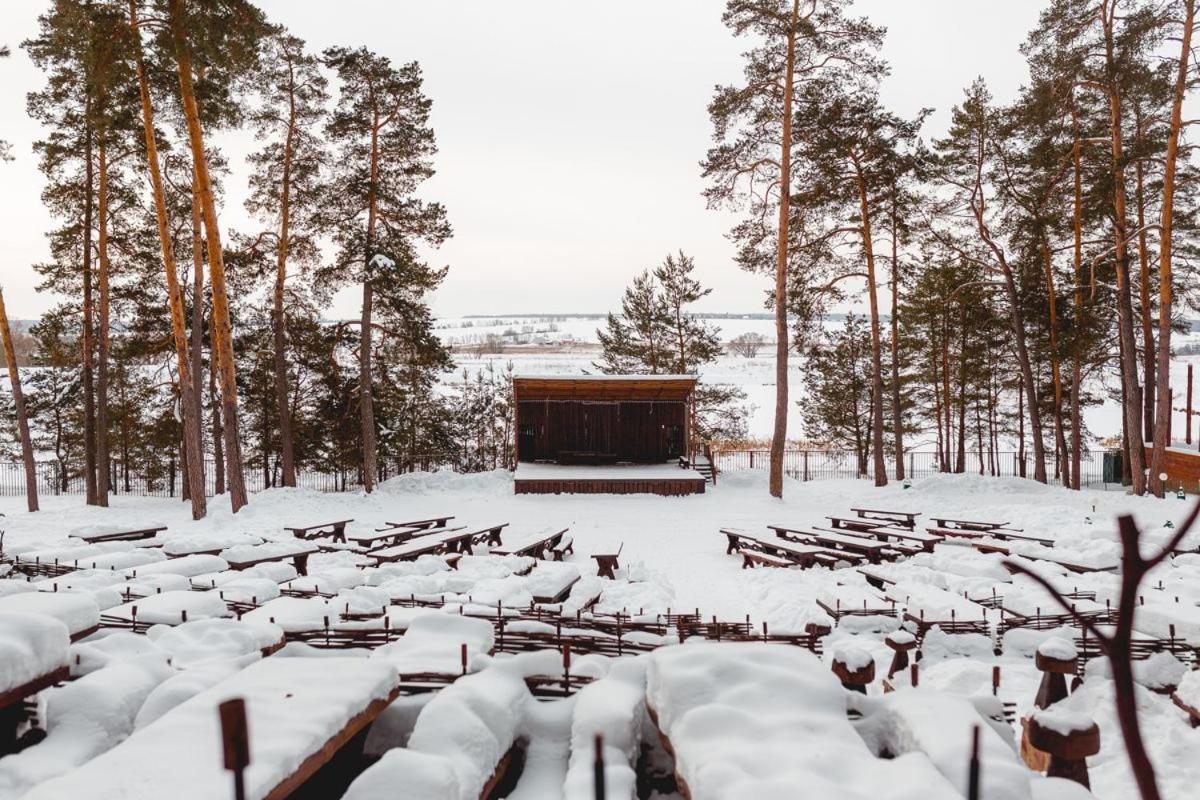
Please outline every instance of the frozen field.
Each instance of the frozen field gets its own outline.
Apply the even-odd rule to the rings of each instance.
[[[458,380],[463,368],[474,371],[490,363],[499,370],[511,361],[517,374],[574,374],[600,371],[593,366],[599,358],[596,329],[604,326],[604,317],[486,317],[452,318],[439,321],[438,333],[446,343],[456,347],[455,357],[458,368],[446,381]],[[769,439],[773,428],[775,381],[775,364],[773,355],[774,327],[772,319],[752,318],[723,318],[706,320],[719,328],[724,342],[749,331],[760,335],[767,343],[753,359],[727,353],[702,371],[703,380],[737,385],[745,391],[750,408],[749,427],[752,438]],[[1086,408],[1083,417],[1091,433],[1099,439],[1119,436],[1121,429],[1120,406],[1115,396],[1120,387],[1115,372],[1096,383],[1091,389],[1107,397],[1103,404]],[[1175,438],[1181,440],[1186,417],[1184,413],[1187,365],[1200,363],[1200,356],[1180,356],[1172,362],[1172,384],[1177,388],[1173,423]],[[803,400],[803,358],[794,356],[789,363],[789,393],[793,401]],[[516,344],[500,354],[478,355],[471,348],[491,335]],[[800,439],[804,434],[800,410],[793,402],[788,421],[789,438]],[[1194,333],[1174,337],[1175,346],[1200,341],[1200,334]],[[843,320],[830,318],[825,323],[827,330],[841,326]],[[1200,409],[1200,385],[1195,405]],[[1200,421],[1194,425],[1200,433]]]
[[[362,775],[345,797],[453,798],[475,796],[504,752],[521,742],[527,763],[513,798],[589,797],[591,732],[605,732],[614,786],[629,783],[638,748],[652,747],[639,722],[649,703],[677,752],[676,775],[726,790],[692,797],[760,796],[772,782],[833,781],[848,798],[962,797],[969,727],[1008,702],[1018,718],[1030,713],[1040,677],[1031,660],[1037,648],[1074,648],[1069,628],[1005,627],[996,599],[1013,614],[1050,615],[1052,603],[1038,588],[1002,569],[1003,556],[951,542],[869,570],[888,579],[881,590],[855,568],[745,569],[718,530],[726,525],[768,536],[767,524],[813,529],[856,505],[921,513],[919,531],[934,515],[1000,522],[1055,545],[1005,544],[1065,590],[1085,592],[1099,608],[1116,599],[1116,576],[1109,572],[1071,573],[1057,562],[1102,569],[1117,563],[1113,517],[1132,512],[1154,543],[1188,510],[1186,502],[1062,490],[1021,480],[944,476],[877,490],[864,481],[787,482],[784,501],[768,498],[762,473],[727,473],[707,494],[687,497],[514,496],[509,473],[419,474],[392,479],[370,496],[270,489],[234,517],[218,499],[208,519],[194,523],[178,501],[122,497],[108,510],[83,507],[78,498],[47,498],[44,512],[25,514],[16,498],[3,498],[6,555],[26,561],[56,558],[80,572],[41,578],[0,580],[0,628],[29,611],[56,616],[87,639],[48,648],[49,659],[72,663],[77,680],[42,694],[51,728],[47,741],[0,761],[0,797],[71,797],[92,784],[125,798],[150,797],[135,765],[156,760],[155,775],[185,774],[200,787],[222,779],[211,740],[215,702],[235,690],[257,699],[260,730],[278,729],[254,785],[269,788],[308,749],[372,699],[392,697],[388,674],[344,656],[367,655],[400,671],[458,673],[460,642],[472,675],[439,694],[401,702],[371,729],[381,761]],[[566,580],[561,637],[574,620],[626,613],[633,621],[698,610],[702,619],[749,620],[752,631],[799,635],[809,623],[833,626],[823,643],[823,668],[800,647],[684,644],[681,662],[670,647],[637,657],[578,656],[577,672],[599,679],[568,703],[530,703],[524,681],[561,669],[556,651],[504,657],[487,620]],[[505,546],[542,531],[568,529],[574,549],[561,564],[485,556],[486,544],[450,571],[438,556],[381,565],[338,547],[308,555],[308,577],[297,577],[288,559],[296,543],[283,527],[353,519],[345,531],[352,542],[389,521],[449,516],[475,530],[506,522]],[[1168,697],[1143,688],[1139,697],[1144,729],[1166,798],[1190,799],[1200,778],[1200,734]],[[1181,555],[1155,573],[1134,627],[1147,638],[1174,636],[1200,646],[1200,555]],[[1123,800],[1134,794],[1112,708],[1112,685],[1099,658],[1087,662],[1084,682],[1059,709],[1096,719],[1102,747],[1088,762],[1096,797]],[[985,743],[985,797],[1060,800],[1090,796],[1027,771],[1015,755],[1020,729],[996,721]],[[292,731],[268,686],[309,686],[303,655],[342,655],[326,663],[346,681],[306,696],[314,708],[311,723]],[[833,765],[783,758],[769,763],[745,747],[764,738],[782,742],[819,718],[837,743]],[[884,638],[906,642],[904,628],[921,634],[920,689],[911,689],[907,670],[890,677],[897,694],[881,693],[893,653]],[[1138,674],[1146,687],[1183,677],[1180,694],[1199,694],[1194,663],[1159,654]],[[832,658],[875,663],[876,676],[862,701],[846,698],[827,668]],[[385,646],[363,642],[361,650],[312,650],[331,624],[338,635],[367,628],[400,637]],[[84,547],[67,536],[167,525],[151,540]],[[728,725],[719,748],[687,722],[696,704]],[[696,769],[713,758],[751,771],[731,784]],[[950,619],[950,612],[985,631],[945,633],[914,622]],[[597,579],[593,553],[621,553],[615,580]],[[207,744],[176,766],[170,743],[194,736]],[[513,621],[507,635],[551,636],[553,624]],[[794,698],[792,722],[767,711],[775,690]],[[868,603],[880,613],[832,619],[831,610]],[[260,649],[282,637],[291,643],[250,671]],[[259,553],[268,563],[244,572],[229,571],[229,565]],[[670,645],[671,636],[644,633],[638,646]],[[848,702],[865,716],[856,729],[839,710]],[[11,649],[8,664],[45,667]],[[992,699],[992,669],[1001,667],[998,701]],[[902,746],[903,760],[878,761],[879,747],[895,755]],[[443,610],[405,605],[422,596]],[[762,709],[750,719],[737,703]],[[1200,547],[1195,533],[1183,545]]]

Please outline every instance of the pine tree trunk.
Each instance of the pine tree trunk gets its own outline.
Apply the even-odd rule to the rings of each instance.
[[[783,491],[783,461],[787,434],[788,394],[788,360],[789,352],[787,314],[787,278],[790,211],[790,185],[792,130],[792,108],[795,62],[796,35],[799,13],[799,0],[794,0],[789,28],[783,92],[782,131],[779,189],[779,217],[777,238],[774,295],[774,308],[776,335],[776,401],[773,432],[770,452],[769,489],[770,495],[781,499]]]
[[[166,277],[180,389],[184,396],[181,406],[183,420],[184,436],[196,452],[200,451],[200,436],[199,421],[194,413],[194,406],[185,396],[192,391],[182,292],[178,279],[154,129],[153,109],[148,79],[141,46],[137,12],[137,0],[129,0],[130,23],[134,42],[148,169],[154,196],[157,225]],[[192,471],[185,476],[191,491],[190,497],[193,519],[200,519],[206,515],[206,504],[203,483],[198,472]]]
[[[97,504],[108,507],[111,488],[111,467],[108,438],[109,432],[108,407],[110,342],[110,265],[108,249],[109,182],[107,152],[107,134],[103,129],[98,138],[98,289],[99,293],[98,324],[98,354],[96,396],[96,426]]]
[[[224,439],[217,374],[219,370],[219,352],[214,348],[211,354],[209,376],[209,393],[211,409],[211,424],[214,453],[214,491],[216,495],[224,494],[226,487],[225,474]]]
[[[10,383],[10,387],[16,416],[17,432],[21,445],[25,477],[27,505],[29,512],[39,511],[36,469],[25,404],[10,326],[4,301],[2,288],[0,290],[0,332]]]
[[[1166,449],[1169,445],[1171,410],[1170,363],[1171,324],[1173,305],[1173,214],[1179,144],[1183,125],[1182,107],[1186,97],[1193,28],[1195,24],[1196,0],[1183,0],[1186,11],[1180,57],[1174,93],[1170,130],[1166,152],[1161,217],[1159,270],[1159,331],[1157,359],[1157,386],[1158,390],[1151,473],[1155,480],[1164,469]],[[1160,485],[1157,493],[1161,496],[1164,487]],[[1188,431],[1192,424],[1188,419]]]
[[[1110,115],[1115,249],[1115,267],[1117,283],[1117,303],[1122,387],[1124,391],[1123,410],[1128,461],[1133,493],[1141,496],[1146,490],[1145,459],[1138,378],[1130,279],[1128,267],[1127,209],[1124,167],[1125,157],[1123,142],[1120,80],[1113,50],[1113,26],[1116,13],[1116,0],[1103,0],[1100,10],[1100,18],[1104,31],[1107,77],[1107,92]]]
[[[186,122],[194,170],[200,193],[209,265],[212,302],[211,335],[221,353],[219,373],[223,411],[223,430],[227,464],[227,479],[232,509],[235,513],[246,504],[247,498],[238,430],[236,372],[225,270],[214,195],[206,158],[200,117],[193,86],[191,59],[184,24],[182,0],[170,0],[170,25],[177,65],[181,102]]]
[[[1074,133],[1073,164],[1074,191],[1073,202],[1073,250],[1075,285],[1074,296],[1075,323],[1076,329],[1072,343],[1072,381],[1070,397],[1070,408],[1072,435],[1071,464],[1071,487],[1076,490],[1081,489],[1082,430],[1081,407],[1082,347],[1078,330],[1084,325],[1084,312],[1082,240],[1082,141],[1079,132],[1076,108],[1072,102],[1072,128]]]
[[[882,367],[882,347],[880,331],[879,311],[870,209],[865,177],[858,157],[852,151],[851,158],[854,166],[860,207],[861,225],[860,229],[865,257],[871,326],[871,394],[876,399],[871,410],[872,416],[871,434],[874,486],[887,486],[888,480],[884,455],[883,414],[882,402],[883,390]]]
[[[1139,284],[1139,299],[1142,340],[1142,376],[1143,388],[1142,397],[1143,435],[1146,440],[1153,440],[1155,427],[1155,347],[1153,331],[1153,312],[1150,281],[1150,265],[1145,218],[1144,165],[1140,160],[1135,163],[1135,200],[1138,230]],[[1151,489],[1157,494],[1161,494],[1161,488],[1155,489],[1156,473],[1152,472]]]
[[[1043,233],[1039,248],[1042,255],[1047,288],[1049,323],[1049,356],[1051,363],[1052,378],[1054,393],[1054,418],[1056,450],[1056,462],[1063,485],[1070,486],[1070,466],[1068,461],[1062,412],[1063,406],[1063,389],[1058,339],[1057,305],[1052,258],[1048,243]]]
[[[91,122],[92,105],[90,97],[86,104],[84,134],[84,176],[82,264],[83,297],[82,302],[81,358],[82,362],[81,388],[84,404],[84,477],[86,504],[97,505],[96,456],[96,416],[94,386],[94,356],[95,350],[92,251],[92,238],[94,219],[94,193],[93,128]]]
[[[294,135],[296,122],[295,95],[294,89],[289,92],[289,119],[283,157],[280,203],[280,228],[272,309],[274,386],[280,438],[280,449],[282,464],[282,482],[284,486],[296,487],[296,479],[294,458],[293,427],[289,405],[288,368],[286,346],[284,304],[290,229],[290,198]]]
[[[203,214],[200,202],[197,181],[193,171],[191,206],[193,275],[191,327],[191,356],[193,387],[193,403],[197,419],[203,419],[203,398],[205,379],[203,367],[204,295],[204,273]],[[204,484],[206,471],[205,460],[203,426],[200,426],[201,449],[194,459],[195,467],[200,473]]]
[[[371,121],[370,174],[370,185],[368,201],[367,248],[364,257],[363,299],[361,308],[359,355],[360,368],[359,375],[363,483],[366,493],[373,491],[378,471],[377,444],[374,414],[372,364],[372,329],[375,232],[377,220],[377,198],[375,192],[378,178],[379,162],[378,132],[380,126],[378,110]]]
[[[891,376],[892,422],[894,441],[895,476],[898,481],[904,481],[905,475],[903,433],[903,413],[901,397],[900,368],[900,360],[898,336],[898,311],[899,277],[897,188],[893,183],[892,190],[891,219],[891,316],[890,320],[891,332],[890,352],[891,358]]]

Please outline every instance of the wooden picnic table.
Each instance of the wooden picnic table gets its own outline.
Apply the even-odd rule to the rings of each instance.
[[[738,553],[744,557],[743,569],[752,566],[756,559],[742,551],[747,550],[761,552],[771,556],[784,558],[791,564],[805,569],[820,564],[831,567],[844,554],[816,546],[792,543],[779,538],[771,539],[763,539],[736,528],[725,528],[720,531],[728,540],[727,553]]]
[[[332,541],[346,543],[345,529],[347,524],[355,520],[347,519],[307,526],[299,526],[285,527],[284,530],[291,532],[295,538],[305,540],[328,537],[332,537]]]
[[[835,529],[842,529],[860,532],[868,532],[875,528],[885,526],[887,523],[879,521],[873,521],[856,518],[849,518],[834,516],[826,516],[826,519],[830,521],[831,527]]]
[[[904,542],[915,542],[926,552],[932,552],[935,545],[944,541],[944,537],[929,533],[906,529],[900,529],[881,526],[863,532],[867,535],[874,536],[882,541],[897,540]]]
[[[983,532],[999,529],[1003,529],[1010,523],[1006,522],[992,522],[965,520],[955,519],[943,517],[931,517],[938,528]],[[1006,529],[1009,530],[1019,530],[1017,529]]]
[[[0,693],[0,756],[7,755],[15,751],[17,743],[17,731],[25,715],[24,700],[56,684],[70,680],[70,666],[60,666],[25,683]]]
[[[167,530],[167,525],[133,530],[110,532],[84,533],[72,533],[69,537],[79,539],[90,544],[117,541],[135,541],[153,538],[160,532]]]
[[[227,555],[222,555],[231,570],[241,571],[261,564],[282,561],[291,559],[299,575],[306,576],[308,556],[319,551],[318,547],[303,540],[294,543],[282,542],[269,542],[262,545],[253,545],[236,548],[236,550],[251,552],[251,558],[231,558]],[[292,547],[280,547],[288,544]]]
[[[453,527],[437,526],[439,527],[421,528],[403,527],[387,529],[377,529],[373,532],[353,534],[348,537],[350,541],[369,550],[373,547],[398,545],[416,538],[439,535],[453,531],[463,530],[466,526],[457,526]]]
[[[521,544],[504,547],[494,547],[490,552],[495,555],[529,556],[538,559],[545,559],[547,551],[551,551],[562,539],[567,532],[568,528],[551,529],[547,532],[538,533],[527,539]]]
[[[915,527],[915,518],[921,514],[917,512],[910,512],[852,507],[850,510],[856,514],[859,518],[870,519],[899,524],[911,530]]]
[[[376,531],[383,531],[389,528],[414,528],[418,529],[437,528],[443,528],[449,526],[449,521],[455,518],[453,515],[448,515],[425,519],[403,522],[395,522],[385,521],[385,527],[377,528]]]
[[[463,526],[449,530],[444,533],[419,536],[401,544],[370,551],[366,554],[380,562],[389,562],[414,559],[422,555],[451,553],[468,554],[472,553],[474,544],[484,541],[491,545],[502,545],[501,532],[509,523],[500,524],[476,528]]]
[[[770,525],[778,537],[811,544],[819,544],[831,549],[841,551],[848,551],[865,556],[870,563],[879,564],[889,545],[885,543],[859,536],[834,532],[797,530],[782,526]]]

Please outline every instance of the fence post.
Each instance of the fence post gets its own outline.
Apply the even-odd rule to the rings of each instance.
[[[809,473],[809,450],[803,450],[803,478],[804,482],[808,482],[810,480]]]

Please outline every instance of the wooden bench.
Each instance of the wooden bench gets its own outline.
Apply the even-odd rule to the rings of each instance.
[[[378,531],[383,531],[392,528],[412,528],[416,529],[443,528],[448,526],[450,521],[456,518],[452,515],[424,519],[404,522],[385,522],[385,526],[375,529]]]
[[[593,554],[591,557],[597,561],[598,572],[598,576],[611,579],[615,579],[615,570],[619,568],[619,557],[623,549],[623,541],[615,553]]]
[[[0,757],[14,752],[18,742],[17,731],[25,716],[24,700],[58,683],[64,682],[70,679],[69,666],[60,666],[30,681],[0,693]]]
[[[914,530],[916,517],[920,515],[919,512],[909,512],[859,508],[850,508],[859,518],[880,521],[887,523],[898,524],[910,530]]]
[[[830,521],[831,527],[835,529],[843,529],[858,532],[869,532],[875,528],[882,527],[887,523],[854,518],[846,518],[835,516],[827,516],[826,519]]]
[[[888,547],[885,543],[872,539],[843,533],[819,531],[805,531],[774,525],[769,525],[779,538],[810,544],[815,544],[840,552],[848,552],[863,556],[871,563],[880,563]]]
[[[134,530],[113,532],[83,533],[72,533],[69,537],[79,539],[89,544],[117,541],[136,541],[153,538],[160,532],[167,530],[167,525]]]
[[[346,543],[345,531],[346,525],[354,520],[348,519],[307,526],[297,526],[285,527],[284,530],[291,532],[295,538],[303,540],[311,540],[319,538],[331,537],[334,542]]]
[[[901,542],[913,542],[922,550],[926,552],[932,552],[935,545],[944,541],[944,537],[933,534],[901,528],[878,527],[863,533],[886,542],[897,539]]]
[[[564,534],[558,542],[549,549],[551,553],[554,561],[563,561],[567,553],[574,553],[573,542],[573,537],[569,534]]]
[[[373,532],[354,534],[349,537],[350,542],[366,550],[400,544],[421,537],[438,535],[454,531],[464,530],[466,526],[457,526],[451,527],[437,526],[439,527],[417,528],[405,527],[377,529]]]
[[[1192,728],[1200,728],[1200,709],[1192,706],[1183,701],[1176,693],[1172,693],[1171,697],[1175,705],[1187,714],[1190,724]]]
[[[747,548],[743,548],[736,551],[743,557],[743,569],[752,568],[759,565],[766,567],[786,568],[797,566],[797,562],[792,560],[775,556],[759,550],[755,550]]]
[[[1015,531],[1020,530],[1006,528],[1009,522],[992,522],[956,519],[941,517],[931,517],[937,528],[984,532],[1000,529]]]
[[[469,528],[462,526],[441,533],[417,536],[404,543],[379,549],[368,551],[367,555],[381,563],[415,559],[423,555],[437,555],[454,553],[469,554],[473,552],[473,544],[483,541],[496,545],[502,544],[500,536],[502,530],[508,523],[479,528]]]
[[[223,555],[231,570],[241,571],[262,564],[283,561],[290,559],[299,575],[307,577],[307,567],[308,557],[314,553],[319,552],[319,548],[305,541],[297,542],[290,548],[283,548],[276,546],[286,543],[272,542],[261,545],[252,545],[237,549],[254,550],[261,550],[262,555],[249,558],[232,560],[228,557]]]
[[[529,556],[538,559],[545,559],[547,551],[550,550],[560,542],[568,529],[563,528],[549,533],[539,533],[527,539],[522,543],[514,546],[492,548],[491,554],[498,555]]]
[[[862,560],[859,556],[812,545],[792,543],[780,538],[765,540],[737,528],[725,528],[720,531],[728,540],[727,554],[739,553],[743,550],[751,550],[761,552],[773,557],[787,559],[790,563],[803,569],[818,565],[833,567],[841,560],[856,564]]]

